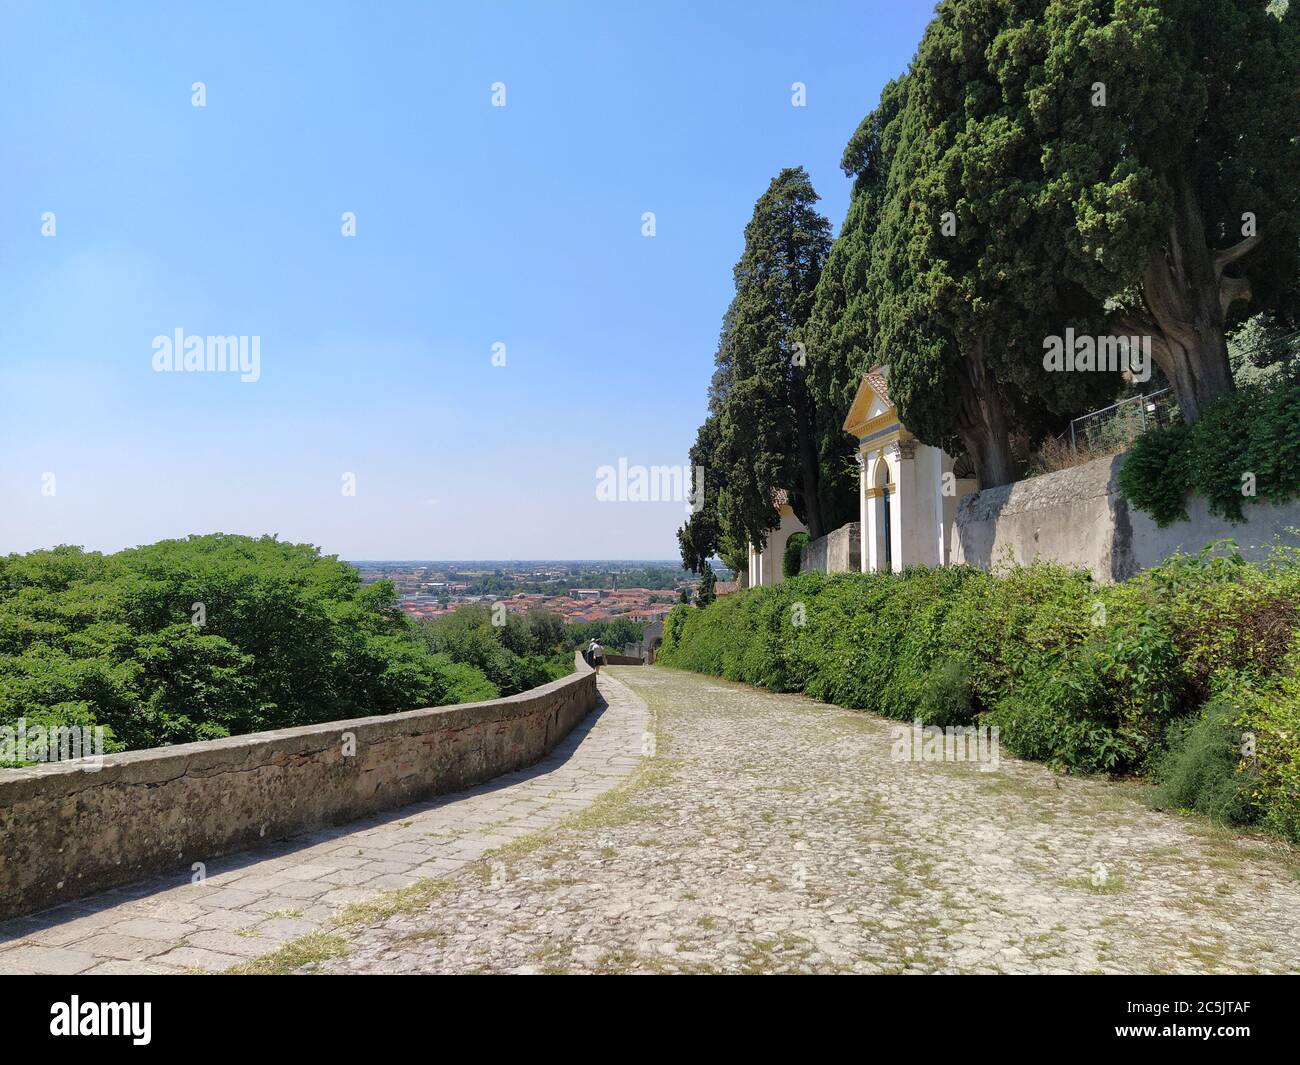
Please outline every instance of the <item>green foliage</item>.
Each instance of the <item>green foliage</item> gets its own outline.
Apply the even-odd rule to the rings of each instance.
[[[1258,784],[1251,763],[1242,759],[1242,731],[1238,723],[1243,711],[1238,698],[1226,692],[1210,700],[1200,716],[1178,723],[1171,732],[1169,749],[1156,770],[1157,787],[1153,802],[1158,809],[1191,809],[1226,824],[1247,824],[1259,819],[1252,795]]]
[[[1143,618],[1100,626],[1098,632],[1063,653],[1046,655],[1033,662],[988,716],[988,723],[998,725],[1010,750],[1022,756],[1085,772],[1114,772],[1142,770],[1161,742],[1168,722],[1184,690],[1172,641],[1157,615],[1149,611]]]
[[[437,663],[445,681],[444,696],[446,704],[452,704],[485,701],[497,698],[501,693],[500,689],[478,669],[468,663],[456,662],[444,655],[433,655],[433,661]]]
[[[106,556],[67,546],[0,558],[0,726],[17,722],[104,726],[112,749],[132,749],[444,704],[471,692],[476,699],[495,693],[482,676],[430,655],[416,639],[388,581],[362,586],[356,569],[307,545],[284,544],[276,539],[216,534],[162,542]]]
[[[688,604],[683,603],[674,606],[665,619],[663,637],[661,645],[661,657],[664,649],[675,646],[680,638],[687,619],[691,612]]]
[[[1231,389],[1226,332],[1243,313],[1264,311],[1291,322],[1300,304],[1300,139],[1276,131],[1300,127],[1300,8],[1232,0],[1134,0],[1121,4],[1047,0],[993,4],[980,0],[944,0],[927,29],[906,74],[889,83],[848,144],[841,166],[855,179],[849,210],[822,272],[808,329],[810,390],[826,423],[843,417],[864,370],[887,363],[891,397],[904,423],[921,441],[969,456],[985,488],[1013,478],[1012,431],[1033,443],[1071,417],[1104,405],[1121,384],[1116,374],[1046,372],[1043,338],[1064,335],[1145,335],[1190,424],[1212,398]],[[1255,324],[1239,337],[1238,368],[1272,366],[1280,328]],[[821,459],[829,478],[844,472],[825,447]],[[1163,513],[1179,508],[1162,498]]]
[[[1088,334],[1102,329],[1102,306],[1089,300],[1064,262],[1068,244],[1044,225],[1044,214],[1057,206],[1044,192],[1043,121],[1032,86],[1054,41],[1041,24],[1048,4],[1023,5],[1018,9],[971,0],[955,0],[942,6],[925,34],[908,77],[907,102],[898,119],[901,127],[877,242],[882,252],[872,264],[867,283],[881,297],[879,346],[891,352],[891,392],[905,425],[927,442],[942,446],[945,435],[959,435],[985,486],[1012,479],[997,456],[1012,428],[1036,441],[1051,422],[1103,405],[1121,384],[1118,375],[1044,372],[1042,339],[1072,326]]]
[[[873,295],[868,286],[868,273],[900,126],[895,120],[906,99],[906,78],[900,78],[884,86],[879,106],[861,122],[845,150],[841,167],[854,181],[847,215],[829,254],[816,290],[813,310],[805,332],[809,350],[808,381],[819,411],[838,428],[847,414],[864,372],[877,362]],[[821,458],[823,467],[831,471],[835,464],[835,453],[824,449]]]
[[[786,544],[783,555],[782,564],[783,575],[787,578],[795,576],[800,572],[802,561],[802,549],[811,539],[808,533],[798,532],[791,535]]]
[[[1010,19],[995,54],[1001,66],[1024,80],[1023,98],[1034,120],[1023,148],[1039,160],[1034,224],[1040,239],[1060,248],[1059,275],[1111,309],[1118,332],[1151,335],[1154,358],[1174,386],[1186,420],[1194,423],[1206,403],[1232,387],[1224,333],[1232,312],[1294,309],[1300,240],[1300,140],[1276,132],[1300,126],[1300,11],[1270,14],[1264,4],[1231,0],[1135,0],[1121,4],[1081,4],[1066,0],[1048,0],[1038,18]],[[1106,88],[1105,106],[1095,106],[1094,86]],[[1248,209],[1258,237],[1243,223]],[[1043,257],[1044,272],[1058,274]]]
[[[1290,660],[1288,669],[1271,684],[1256,686],[1245,698],[1245,711],[1238,720],[1237,725],[1254,740],[1256,751],[1250,767],[1255,774],[1251,796],[1262,824],[1296,842],[1300,842],[1300,654]]]
[[[956,659],[946,659],[932,665],[922,678],[918,688],[916,717],[925,724],[943,727],[969,725],[974,719],[974,698],[969,665]]]
[[[1118,488],[1131,505],[1148,514],[1162,527],[1187,518],[1186,501],[1189,494],[1207,498],[1211,512],[1238,523],[1246,517],[1243,507],[1255,499],[1281,502],[1300,497],[1300,379],[1287,373],[1260,384],[1246,385],[1206,406],[1199,421],[1190,426],[1179,424],[1150,430],[1136,440],[1119,473]]]
[[[1225,712],[1216,695],[1232,685],[1240,712],[1232,728],[1254,730],[1260,744],[1250,801],[1269,825],[1300,840],[1300,566],[1295,551],[1280,549],[1265,563],[1246,563],[1231,545],[1213,545],[1198,557],[1178,556],[1120,585],[1095,586],[1086,575],[1046,563],[1014,568],[1002,576],[963,567],[909,569],[902,573],[802,574],[774,587],[750,588],[696,612],[679,607],[668,617],[659,662],[876,712],[891,718],[943,726],[981,723],[999,727],[1001,740],[1013,753],[1079,772],[1152,773],[1159,764],[1161,780],[1204,781],[1205,800],[1177,802],[1195,807],[1223,805],[1216,774],[1201,771],[1207,737],[1223,726]],[[1197,724],[1203,706],[1213,723]]]
[[[505,612],[503,625],[492,624],[492,611],[485,607],[465,606],[445,616],[422,620],[418,626],[418,632],[429,652],[476,669],[503,695],[516,694],[566,675],[571,669],[570,656],[565,653],[565,646],[571,651],[576,634],[568,633],[560,618],[543,611],[530,611],[524,615]]]
[[[1187,518],[1186,498],[1191,489],[1191,471],[1187,462],[1190,428],[1181,422],[1167,427],[1155,427],[1137,438],[1130,449],[1120,469],[1117,482],[1120,493],[1132,506],[1150,515],[1161,528]]]
[[[706,564],[702,573],[697,598],[697,605],[702,607],[710,604],[716,600],[716,574],[711,565]]]
[[[807,382],[809,356],[802,338],[831,241],[829,222],[815,210],[818,197],[802,167],[782,169],[758,200],[746,229],[744,251],[734,270],[735,294],[725,314],[709,392],[709,413],[690,452],[691,465],[706,470],[701,504],[678,533],[684,566],[698,572],[717,554],[736,573],[744,566],[746,543],[761,543],[778,524],[777,492],[786,490],[794,510],[817,535],[849,520],[856,505],[855,486],[841,475],[822,484],[824,467],[817,458],[828,449],[848,458],[852,446],[837,424],[820,415]]]
[[[626,645],[640,643],[644,637],[645,624],[624,616],[615,617],[574,624],[562,624],[561,646],[567,651],[586,647],[594,638],[611,652]]]
[[[1234,381],[1239,385],[1267,385],[1286,375],[1294,376],[1300,366],[1300,333],[1274,315],[1265,312],[1253,315],[1247,319],[1227,338],[1229,360]]]

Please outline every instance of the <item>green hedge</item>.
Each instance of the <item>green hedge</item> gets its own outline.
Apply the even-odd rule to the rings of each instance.
[[[1084,574],[1043,563],[999,575],[964,567],[909,569],[900,574],[804,574],[779,584],[725,597],[705,610],[675,609],[667,620],[660,663],[876,712],[891,718],[941,725],[998,725],[1002,742],[1016,754],[1080,772],[1156,774],[1203,706],[1230,687],[1236,700],[1230,728],[1253,730],[1258,739],[1252,773],[1239,777],[1248,820],[1262,819],[1299,839],[1296,708],[1300,706],[1295,651],[1300,615],[1300,560],[1284,548],[1265,564],[1246,564],[1232,545],[1224,542],[1195,557],[1178,557],[1121,585],[1097,586]]]
[[[1136,508],[1151,515],[1161,527],[1187,518],[1186,500],[1189,495],[1205,496],[1212,512],[1237,523],[1244,520],[1243,506],[1254,499],[1280,502],[1300,497],[1300,381],[1285,375],[1269,382],[1247,385],[1209,405],[1200,418],[1190,426],[1181,423],[1148,431],[1136,440],[1118,475],[1119,492]]]
[[[796,532],[789,537],[784,550],[782,562],[782,568],[783,576],[787,578],[795,576],[800,572],[802,565],[802,550],[810,541],[810,534],[802,532]]]

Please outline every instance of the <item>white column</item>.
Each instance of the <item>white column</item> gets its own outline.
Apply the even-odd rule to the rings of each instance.
[[[944,453],[935,447],[923,445],[918,447],[917,464],[919,479],[918,488],[924,488],[924,498],[917,501],[923,508],[924,523],[917,531],[923,538],[923,548],[928,558],[923,560],[929,566],[944,566]]]
[[[896,441],[889,449],[887,455],[891,471],[891,477],[895,490],[890,501],[891,543],[891,558],[893,570],[900,571],[905,564],[925,560],[919,557],[915,537],[918,530],[915,523],[915,511],[918,494],[914,443],[910,441]]]
[[[929,449],[934,452],[933,461],[935,469],[934,508],[934,519],[937,536],[937,564],[942,566],[950,564],[947,528],[945,498],[943,491],[945,476],[952,468],[952,459],[945,453],[938,449]]]
[[[879,496],[871,495],[866,498],[862,532],[864,539],[863,562],[865,572],[876,572],[880,567],[880,559],[883,546],[880,541],[879,531],[881,502]]]
[[[870,572],[869,546],[870,542],[870,520],[868,492],[868,465],[865,452],[860,449],[856,454],[859,478],[860,572]]]

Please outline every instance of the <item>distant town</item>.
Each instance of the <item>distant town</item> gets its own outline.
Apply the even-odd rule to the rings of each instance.
[[[386,579],[395,585],[402,609],[412,618],[430,618],[448,614],[465,605],[503,603],[507,611],[521,613],[540,608],[559,615],[568,623],[581,623],[625,616],[634,621],[652,623],[662,620],[675,604],[683,601],[683,592],[693,600],[700,578],[674,561],[359,561],[350,562],[360,571],[364,584]],[[731,576],[719,568],[720,581]]]

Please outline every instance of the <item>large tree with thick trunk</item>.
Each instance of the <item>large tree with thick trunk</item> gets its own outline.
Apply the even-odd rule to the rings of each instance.
[[[968,455],[985,488],[1016,479],[1010,443],[1013,431],[1034,439],[1065,417],[1105,401],[1121,383],[1117,375],[1043,374],[1042,337],[1066,323],[1085,328],[1099,318],[1099,307],[1082,286],[1055,267],[1064,256],[1033,209],[1040,190],[1039,162],[1025,130],[1032,121],[1020,85],[1003,85],[996,60],[999,42],[1009,27],[1040,12],[1044,3],[992,3],[987,0],[948,0],[927,29],[909,73],[885,89],[880,108],[862,124],[846,152],[845,166],[857,175],[853,205],[825,276],[834,276],[840,247],[854,240],[866,251],[846,257],[844,312],[830,334],[858,350],[845,361],[859,373],[874,361],[888,364],[891,395],[902,421],[921,441]]]
[[[1300,241],[1300,59],[1294,10],[1245,0],[943,0],[907,74],[889,85],[845,152],[845,169],[855,176],[853,201],[824,273],[810,332],[818,400],[844,410],[862,372],[875,362],[888,363],[892,395],[904,423],[924,442],[967,451],[985,487],[1014,479],[1009,437],[1013,431],[1033,437],[1107,401],[1119,383],[1113,375],[1045,371],[1043,342],[1052,335],[1110,333],[1150,337],[1154,359],[1175,389],[1187,420],[1232,385],[1223,334],[1235,315],[1263,309],[1293,315]]]
[[[1234,318],[1261,311],[1291,312],[1300,254],[1300,9],[1262,0],[1051,0],[1042,16],[1006,35],[996,60],[1023,78],[1033,125],[1030,130],[1044,170],[1039,212],[1067,252],[1066,274],[1111,308],[1115,333],[1150,336],[1154,358],[1173,388],[1186,421],[1194,421],[1210,401],[1233,388],[1224,333]]]

